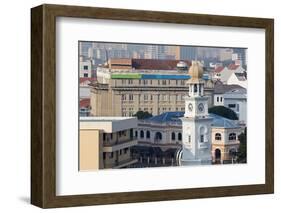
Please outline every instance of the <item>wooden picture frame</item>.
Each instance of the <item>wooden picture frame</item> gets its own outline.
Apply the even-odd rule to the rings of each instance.
[[[39,207],[44,208],[77,206],[107,204],[158,201],[197,198],[204,198],[226,196],[248,195],[274,193],[274,187],[274,72],[274,19],[208,15],[162,12],[88,7],[57,5],[49,5],[45,4],[31,9],[31,203]],[[80,195],[56,196],[56,39],[56,17],[90,18],[99,19],[154,22],[218,26],[241,27],[265,29],[266,41],[265,40],[266,48],[266,94],[271,94],[266,96],[266,118],[265,122],[266,130],[266,137],[260,139],[266,141],[265,159],[266,163],[265,174],[266,172],[265,184],[251,185],[211,187],[205,188],[180,189],[149,191],[113,193]]]

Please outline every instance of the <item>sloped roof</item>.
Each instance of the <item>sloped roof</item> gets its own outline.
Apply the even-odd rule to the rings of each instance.
[[[153,70],[176,70],[177,68],[177,64],[181,61],[185,62],[189,67],[191,64],[191,62],[187,60],[169,60],[151,59],[132,59],[132,67],[136,69]]]
[[[217,69],[214,70],[214,72],[218,73],[222,71],[223,71],[224,67],[223,66],[219,66],[215,68]]]
[[[236,70],[240,65],[233,64],[229,64],[228,67],[229,70]]]
[[[149,121],[153,123],[169,123],[170,125],[175,124],[181,124],[182,122],[180,118],[184,116],[184,112],[177,111],[173,112],[166,112],[156,116],[154,116],[152,117],[144,120]],[[212,127],[234,128],[238,128],[239,127],[236,123],[235,121],[231,120],[221,116],[211,113],[208,115],[213,119],[212,123]]]
[[[96,80],[96,78],[82,77],[80,78],[79,79],[80,84],[86,82],[87,81],[91,82],[95,80]]]
[[[79,104],[80,106],[80,108],[86,108],[90,107],[90,100],[91,99],[88,98],[80,100]]]
[[[215,83],[214,86],[214,94],[223,94],[233,90],[239,90],[244,89],[245,91],[245,88],[244,88],[239,85],[233,84],[229,85],[225,84],[221,84],[219,81],[219,83]]]

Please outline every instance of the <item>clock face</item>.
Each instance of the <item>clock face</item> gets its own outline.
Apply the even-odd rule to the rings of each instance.
[[[203,112],[204,110],[204,106],[201,102],[198,106],[198,108],[199,112]]]
[[[193,109],[193,105],[190,103],[189,102],[188,109],[190,111],[194,110]]]

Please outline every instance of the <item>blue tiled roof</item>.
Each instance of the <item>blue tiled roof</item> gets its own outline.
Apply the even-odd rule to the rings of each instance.
[[[166,112],[159,115],[146,119],[148,121],[150,121],[156,123],[168,123],[169,121],[169,124],[177,124],[182,122],[180,118],[184,116],[184,112]],[[210,113],[209,115],[212,119],[213,117],[212,126],[215,127],[234,128],[240,127],[234,121],[218,115]]]

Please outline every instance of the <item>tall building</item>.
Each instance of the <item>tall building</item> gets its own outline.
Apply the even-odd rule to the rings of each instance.
[[[145,59],[112,59],[105,65],[97,68],[97,81],[91,85],[91,114],[94,116],[131,116],[140,111],[146,111],[154,115],[158,115],[164,112],[173,111],[184,111],[184,97],[188,91],[188,87],[186,87],[186,82],[190,77],[187,73],[188,66],[190,65],[190,61],[167,60]],[[204,81],[206,85],[205,91],[207,96],[209,97],[209,104],[212,105],[213,95],[213,85],[212,81],[206,78]]]
[[[212,119],[208,113],[208,97],[204,96],[204,80],[202,79],[203,73],[203,69],[201,65],[196,61],[192,61],[192,65],[189,70],[190,78],[187,83],[189,88],[189,92],[185,98],[185,113],[183,118],[181,118],[182,122],[183,142],[183,146],[180,163],[182,165],[193,165],[210,164],[212,163],[211,146],[211,127]]]
[[[180,60],[187,60],[185,59],[193,60],[197,59],[197,54],[198,50],[197,47],[187,46],[181,46],[180,49]]]
[[[137,118],[119,117],[80,117],[80,131],[79,135],[80,139],[79,144],[79,171],[86,171],[102,169],[117,168],[125,168],[130,167],[138,161],[132,158],[131,151],[133,146],[137,145],[137,141],[134,135],[134,130],[137,126]]]
[[[92,61],[88,59],[84,59],[86,58],[82,56],[80,56],[79,67],[79,74],[80,78],[91,78],[92,76]]]

